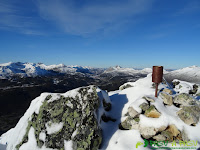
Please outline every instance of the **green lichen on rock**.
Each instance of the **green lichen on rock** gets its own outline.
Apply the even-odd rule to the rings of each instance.
[[[199,111],[200,113],[200,107],[198,106],[183,106],[183,108],[177,112],[177,114],[181,120],[185,122],[186,124],[191,125],[196,125],[199,121],[200,115]]]
[[[45,147],[49,148],[60,149],[64,149],[64,140],[67,141],[72,140],[73,144],[73,149],[84,149],[82,150],[88,149],[97,150],[102,140],[101,130],[98,124],[97,119],[94,113],[98,108],[100,104],[99,98],[97,94],[95,86],[89,86],[78,89],[76,97],[65,97],[60,95],[59,99],[52,101],[48,101],[53,96],[49,95],[47,96],[39,110],[39,114],[33,113],[31,119],[28,123],[27,129],[25,134],[22,140],[16,147],[17,150],[25,143],[28,141],[28,134],[31,127],[33,127],[35,132],[35,137],[37,142],[37,146],[42,147],[45,143]],[[61,123],[62,121],[63,127],[58,131],[50,134],[47,130],[47,126],[51,127],[54,123]],[[46,134],[45,140],[38,139],[41,132]],[[72,138],[72,134],[76,131],[76,133]]]
[[[133,86],[129,84],[127,84],[120,86],[119,89],[122,90],[132,87],[133,87]]]

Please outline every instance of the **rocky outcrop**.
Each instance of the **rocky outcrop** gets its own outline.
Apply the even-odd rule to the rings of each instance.
[[[171,95],[164,93],[160,93],[160,96],[163,100],[164,104],[171,106],[173,103],[173,97]],[[164,91],[163,90],[163,92],[164,92]]]
[[[195,125],[199,122],[200,114],[200,107],[198,106],[183,106],[183,108],[177,112],[177,114],[180,118],[180,119],[186,123],[186,124],[191,125]]]
[[[152,105],[145,111],[144,115],[148,117],[155,118],[159,118],[161,114],[160,115],[160,111],[159,113],[157,109],[156,109],[154,105]]]
[[[22,126],[28,122],[23,129],[25,134],[24,135],[20,134],[16,139],[22,139],[16,143],[9,142],[7,149],[12,150],[16,148],[17,150],[26,145],[31,139],[35,139],[37,147],[42,148],[62,149],[66,149],[66,143],[70,143],[71,147],[75,150],[80,149],[88,149],[95,150],[99,149],[102,139],[102,132],[100,126],[103,116],[111,109],[111,105],[108,99],[109,98],[104,91],[102,91],[95,86],[89,86],[76,89],[63,94],[53,94],[49,93],[46,97],[41,96],[32,102],[35,103],[40,103],[39,107],[32,105],[29,108],[26,113],[19,122],[16,128]],[[18,130],[14,128],[13,130]],[[22,133],[24,132],[18,131]],[[31,136],[29,135],[34,134]]]
[[[123,90],[134,86],[130,85],[131,84],[125,84],[121,86],[120,85],[119,90]]]
[[[157,103],[157,105],[153,104],[158,100],[160,99],[156,99],[150,96],[143,96],[142,99],[137,99],[139,100],[135,102],[136,106],[137,104],[141,110],[142,111],[135,111],[139,109],[134,109],[134,102],[128,109],[127,117],[120,125],[121,129],[124,129],[129,130],[134,129],[139,130],[140,133],[142,138],[147,139],[153,139],[157,141],[164,141],[166,140],[170,142],[174,141],[185,140],[189,140],[186,133],[184,129],[182,131],[177,128],[175,124],[170,124],[166,126],[155,127],[147,124],[141,124],[141,116],[154,119],[158,119],[161,117],[162,113],[158,111],[159,110],[155,107],[162,104],[162,102]],[[173,93],[171,89],[164,89],[160,92],[159,96],[163,101],[163,106],[161,107],[167,107],[164,105],[173,106],[171,105],[182,109],[177,109],[178,111],[176,112],[178,116],[184,123],[189,125],[194,126],[199,122],[200,114],[200,106],[198,101],[194,99],[191,95],[185,93],[181,93],[177,95],[173,95]],[[149,119],[152,121],[154,120]]]
[[[162,91],[164,92],[171,95],[173,94],[173,91],[170,89],[166,88]]]
[[[128,112],[129,116],[133,118],[139,114],[133,107],[129,107],[128,110]]]
[[[194,105],[197,104],[196,100],[193,99],[190,95],[185,93],[182,93],[180,94],[176,96],[175,95],[174,102],[176,104],[182,106]]]

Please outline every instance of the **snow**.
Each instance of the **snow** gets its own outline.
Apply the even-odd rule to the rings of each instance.
[[[64,139],[64,146],[65,150],[73,150],[73,146],[72,148],[73,145],[73,143],[70,139],[70,141],[65,141]]]
[[[131,103],[129,107],[133,107],[139,114],[140,112],[141,114],[142,110],[139,106],[143,103],[147,103],[148,102],[144,99],[137,99],[137,100],[132,103]]]
[[[45,124],[47,132],[47,134],[52,134],[57,132],[62,129],[64,124],[61,122],[59,123],[55,123],[49,122]]]
[[[45,141],[46,136],[45,132],[41,132],[39,135],[39,139],[43,141]]]
[[[97,118],[101,128],[102,128],[102,134],[103,138],[102,141],[101,150],[123,150],[136,149],[136,145],[139,142],[145,143],[141,136],[138,130],[134,129],[128,130],[120,130],[118,126],[120,122],[126,118],[125,114],[127,113],[129,106],[133,107],[136,111],[141,112],[140,104],[148,102],[142,97],[147,96],[155,100],[155,102],[150,102],[162,115],[158,118],[149,118],[144,115],[140,114],[140,118],[139,127],[151,127],[158,128],[163,126],[167,127],[169,125],[174,124],[180,131],[185,130],[189,138],[192,140],[200,142],[200,122],[195,126],[190,126],[186,124],[177,116],[176,112],[181,109],[174,106],[165,106],[161,97],[158,94],[158,98],[154,97],[155,90],[152,86],[152,75],[148,74],[146,78],[140,79],[135,82],[129,83],[134,86],[120,91],[120,90],[108,92],[108,96],[105,91],[100,90],[102,89],[97,88],[98,95],[100,100],[104,99],[112,104],[112,109],[105,114],[105,115],[117,120],[114,122],[110,121],[106,122],[100,121],[100,117]],[[30,117],[33,112],[38,113],[40,107],[46,96],[51,93],[42,93],[41,96],[33,100],[29,108],[14,129],[9,130],[7,133],[3,134],[0,138],[0,143],[5,145],[7,142],[8,144],[7,149],[10,150],[15,149],[8,143],[13,143],[16,144],[20,142],[25,132],[27,125],[28,120],[31,119]],[[36,145],[36,140],[34,136],[34,130],[32,127],[27,137],[31,137],[27,143],[23,144],[20,150],[26,150],[30,147],[36,148],[33,150],[40,150]],[[48,134],[54,133],[62,129],[63,125],[62,123],[48,123],[52,125],[46,124]],[[64,145],[66,150],[72,150],[73,145],[73,141],[64,141]],[[78,89],[76,89],[59,95],[68,96],[75,96]],[[102,103],[100,103],[100,107],[96,113],[96,117],[101,116],[104,112]],[[192,83],[181,82],[183,89],[188,87],[192,87]],[[157,89],[167,88],[167,85],[161,83]],[[58,95],[59,94],[51,94],[53,98],[48,101],[56,100]],[[45,139],[45,133],[40,133],[40,139],[43,140]],[[137,148],[139,150],[146,150],[150,148],[148,148],[141,146]],[[74,137],[77,131],[74,131],[72,138]],[[41,149],[44,150],[48,150],[43,146]],[[184,90],[180,92],[187,92],[187,90]],[[91,92],[92,88],[88,90]]]
[[[189,91],[193,89],[193,85],[196,83],[192,83],[184,81],[183,81],[176,79],[174,79],[173,82],[181,82],[179,84],[175,86],[174,90],[178,93],[185,93],[189,94]],[[199,87],[197,93],[200,93],[200,90]],[[197,85],[200,87],[200,85],[196,84]]]
[[[103,140],[102,149],[112,150],[113,149],[125,150],[128,149],[135,149],[136,143],[140,141],[140,142],[144,142],[139,133],[139,131],[134,129],[130,130],[122,130],[118,129],[118,124],[126,118],[125,114],[127,113],[129,106],[133,107],[136,111],[141,112],[139,105],[146,101],[141,97],[146,96],[153,98],[156,102],[151,102],[151,105],[155,105],[155,106],[162,115],[158,118],[149,118],[143,115],[140,115],[140,120],[139,125],[142,127],[151,127],[158,128],[163,126],[167,126],[173,123],[178,129],[182,131],[183,129],[187,132],[189,139],[196,141],[200,141],[200,136],[199,138],[200,130],[200,123],[194,127],[186,124],[178,117],[176,112],[181,109],[174,106],[164,106],[163,101],[161,97],[155,98],[154,95],[155,89],[152,88],[151,73],[145,78],[137,81],[130,84],[134,86],[120,91],[113,91],[108,93],[111,99],[112,105],[112,109],[109,115],[114,118],[118,120],[115,122],[108,122],[107,124],[103,124],[103,137],[106,140]],[[162,89],[163,87],[167,88],[167,85],[160,84],[158,89]],[[136,149],[145,150],[145,147],[141,146]]]
[[[196,66],[189,66],[191,67],[187,67],[173,71],[170,72],[166,74],[166,77],[170,78],[177,79],[190,82],[200,83],[200,67]]]
[[[117,132],[115,132],[115,133],[112,137],[112,139],[111,139],[107,148],[107,150],[132,150],[136,149],[136,145],[139,141],[143,142],[143,140],[140,135],[139,132],[140,131],[134,130],[117,130]],[[137,150],[149,150],[148,148],[144,148],[143,146],[139,147],[138,146]]]

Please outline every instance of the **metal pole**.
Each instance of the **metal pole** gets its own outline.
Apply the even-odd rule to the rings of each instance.
[[[156,83],[155,96],[156,97],[157,97],[158,85],[160,83]]]

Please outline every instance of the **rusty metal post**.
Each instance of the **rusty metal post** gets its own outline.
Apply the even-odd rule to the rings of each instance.
[[[156,84],[155,95],[156,98],[157,96],[157,92],[159,83],[161,83],[163,78],[163,66],[153,66],[152,81],[153,82]]]

